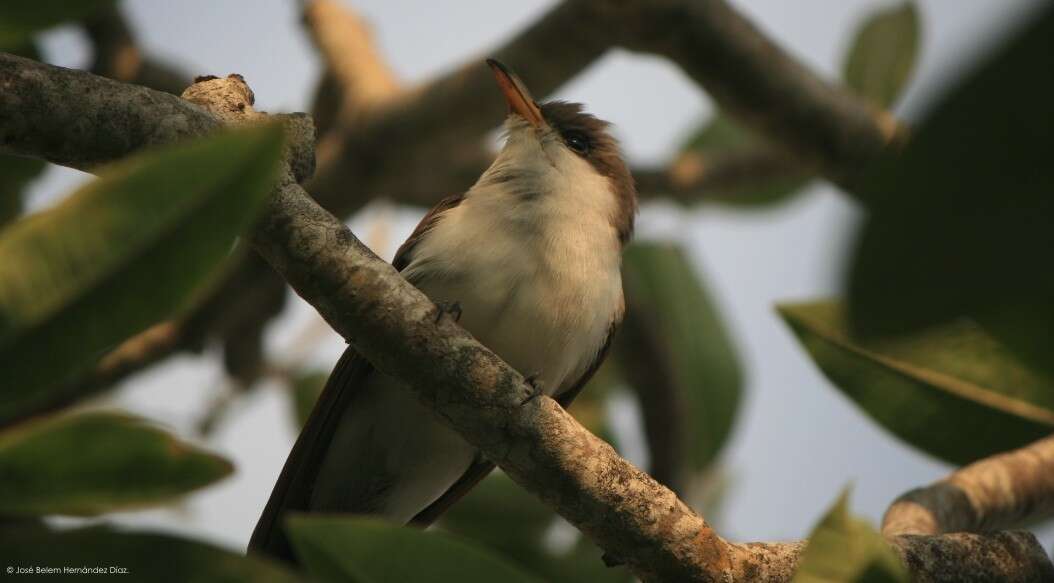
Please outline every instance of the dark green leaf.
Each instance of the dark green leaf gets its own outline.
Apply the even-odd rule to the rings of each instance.
[[[722,152],[732,150],[742,150],[754,146],[759,142],[759,138],[749,130],[744,128],[732,118],[722,112],[716,112],[705,126],[697,133],[691,137],[683,149],[706,153]]]
[[[814,528],[799,563],[793,583],[907,583],[910,578],[894,552],[885,542],[881,535],[863,520],[850,516],[848,508],[848,490],[846,490]]]
[[[627,311],[623,325],[616,339],[615,354],[620,367],[637,390],[652,392],[656,398],[675,405],[665,409],[681,414],[676,420],[665,414],[658,422],[673,428],[678,435],[676,443],[668,444],[689,457],[692,467],[699,469],[711,463],[728,438],[739,406],[742,387],[741,367],[723,321],[690,260],[678,246],[662,243],[636,243],[626,250],[623,265],[624,288],[627,300]]]
[[[682,149],[702,156],[701,163],[712,167],[725,165],[748,166],[738,171],[748,176],[738,176],[727,184],[717,184],[705,194],[708,201],[748,208],[778,203],[786,200],[803,189],[811,181],[811,176],[791,169],[791,165],[783,164],[775,174],[763,168],[750,168],[751,160],[762,159],[769,161],[774,159],[771,153],[776,151],[767,141],[722,112],[717,113],[692,136]]]
[[[233,471],[231,464],[222,458],[189,445],[139,419],[116,413],[88,413],[75,415],[44,418],[27,422],[0,433],[0,515],[26,515],[59,514],[85,516],[161,503],[224,478]]]
[[[1026,295],[1015,301],[996,305],[986,310],[973,314],[974,319],[1005,346],[1032,366],[1041,369],[1054,376],[1054,312],[1054,308],[1048,298]]]
[[[0,154],[0,227],[21,215],[23,208],[24,197],[23,192],[26,186],[42,172],[47,165],[43,160]]]
[[[328,379],[329,374],[321,370],[306,370],[297,372],[292,381],[292,394],[296,427],[300,428],[304,426]]]
[[[871,15],[862,25],[856,34],[844,66],[844,75],[847,85],[859,94],[869,98],[882,107],[890,107],[901,93],[913,70],[917,57],[920,33],[919,17],[914,2],[908,1],[899,6],[881,9]]]
[[[84,20],[114,4],[114,0],[3,0],[0,4],[0,46],[12,46],[25,41],[39,31],[64,22]]]
[[[449,535],[396,525],[373,518],[294,516],[289,519],[287,527],[295,550],[311,574],[325,581],[354,581],[358,583],[400,583],[408,580],[418,583],[457,581],[465,583],[500,581],[504,583],[533,582],[537,580],[476,546]]]
[[[0,424],[72,396],[62,393],[61,382],[91,366],[98,357],[124,339],[183,308],[228,255],[236,236],[254,219],[274,180],[282,139],[282,128],[271,126],[226,133],[191,143],[142,154],[107,169],[100,179],[84,187],[55,208],[17,221],[0,234],[0,369],[5,373],[0,395]]]
[[[120,532],[104,526],[58,531],[52,531],[42,527],[29,527],[19,524],[0,525],[0,545],[6,565],[14,567],[103,568],[105,574],[85,573],[71,573],[55,575],[39,574],[34,576],[58,580],[91,580],[116,579],[165,583],[290,583],[301,580],[280,565],[255,557],[251,557],[187,539],[161,534]],[[111,567],[128,571],[110,572]]]
[[[780,313],[827,377],[880,424],[909,443],[933,455],[960,465],[1003,451],[1021,447],[1054,431],[1054,377],[1027,366],[972,322],[961,320],[908,335],[856,341],[849,336],[843,306],[835,301],[781,306]]]
[[[1050,139],[1054,132],[1054,75],[1039,73],[1054,70],[1054,7],[1047,5],[1033,21],[946,93],[921,123],[903,152],[885,157],[860,181],[859,194],[871,208],[860,237],[850,275],[849,309],[854,330],[866,335],[895,334],[969,315],[983,322],[1013,346],[1054,370],[1050,341],[1054,335],[1054,270],[1049,268],[1054,239],[1054,165],[1049,161]]]

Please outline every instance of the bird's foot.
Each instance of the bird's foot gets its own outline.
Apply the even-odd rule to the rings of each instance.
[[[531,389],[530,394],[521,402],[521,406],[524,405],[538,397],[542,396],[544,392],[542,384],[539,379],[540,373],[536,372],[525,376],[525,382]]]
[[[438,324],[444,314],[448,314],[453,318],[455,322],[459,321],[462,314],[462,309],[458,301],[454,301],[450,302],[436,302],[437,312],[435,319],[435,323]]]

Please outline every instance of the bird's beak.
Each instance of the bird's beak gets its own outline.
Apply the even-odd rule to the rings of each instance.
[[[538,106],[522,81],[503,64],[493,59],[487,59],[487,63],[493,71],[497,82],[509,105],[510,111],[521,116],[536,128],[542,127],[546,124]]]

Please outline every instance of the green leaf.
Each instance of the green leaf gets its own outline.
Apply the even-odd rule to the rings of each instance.
[[[533,582],[539,581],[472,544],[449,535],[398,525],[371,518],[292,516],[287,524],[294,548],[310,573],[325,581],[354,581],[360,583],[380,583],[412,581],[419,583],[458,581],[466,583],[500,581],[504,583]]]
[[[862,229],[850,273],[849,306],[853,329],[864,335],[898,334],[968,315],[982,321],[1012,346],[1054,370],[1050,340],[1054,339],[1054,270],[1049,268],[1054,234],[1054,166],[1049,160],[1050,138],[1054,133],[1054,75],[1036,73],[1054,70],[1054,6],[1046,5],[1035,20],[986,58],[975,70],[953,86],[921,122],[902,154],[889,153],[859,182],[859,196],[868,203],[870,213]]]
[[[222,458],[189,445],[137,418],[115,413],[87,413],[75,415],[44,418],[27,422],[0,433],[0,515],[30,515],[57,514],[87,516],[161,503],[224,478],[233,471],[231,464]]]
[[[1054,357],[1051,352],[1054,345],[1054,310],[1048,298],[1026,295],[1016,301],[995,305],[984,311],[972,315],[983,328],[1030,365],[1043,370],[1049,374],[1054,375]]]
[[[0,227],[22,214],[24,198],[23,193],[25,187],[41,174],[47,165],[43,160],[0,154]]]
[[[72,530],[54,531],[41,527],[28,527],[17,523],[0,526],[0,544],[7,567],[103,568],[105,574],[85,573],[67,573],[56,578],[83,580],[119,578],[129,581],[150,581],[160,583],[292,583],[301,579],[276,563],[256,557],[243,555],[199,542],[162,534],[121,532],[106,526],[97,526]],[[34,574],[50,580],[57,575]],[[110,572],[111,567],[128,570]]]
[[[844,65],[844,77],[848,86],[859,94],[886,108],[890,107],[901,93],[914,68],[917,58],[920,35],[920,27],[917,9],[913,1],[908,1],[899,6],[880,9],[867,18],[857,32]]]
[[[324,388],[329,376],[327,372],[320,370],[306,370],[298,372],[292,380],[291,393],[295,418],[296,428],[302,428],[306,423],[308,418]]]
[[[267,126],[224,133],[195,142],[144,153],[103,170],[101,178],[84,187],[55,208],[17,221],[0,233],[0,369],[5,372],[0,394],[0,424],[74,397],[63,391],[61,383],[91,366],[104,353],[124,339],[183,309],[229,254],[236,236],[253,221],[275,177],[283,137],[281,127]]]
[[[956,464],[964,464],[1003,451],[1019,448],[1054,431],[1054,377],[1028,366],[973,323],[961,320],[908,335],[856,341],[849,334],[843,305],[834,301],[780,306],[779,312],[827,377],[870,416],[901,439],[933,455]]]
[[[113,5],[115,0],[3,0],[0,4],[0,46],[12,46],[25,41],[37,32],[64,22],[85,20],[102,10]]]
[[[743,126],[723,112],[718,111],[690,137],[681,150],[702,155],[702,164],[718,165],[748,158],[754,154],[775,152],[774,147],[765,139]],[[758,207],[783,202],[802,190],[813,179],[809,175],[795,171],[773,174],[761,172],[756,179],[738,179],[725,186],[717,185],[707,193],[707,201],[744,208]]]
[[[863,520],[850,516],[848,508],[848,489],[846,489],[812,531],[792,582],[797,583],[907,583],[909,579],[907,572],[892,549],[887,545],[881,535]]]
[[[680,247],[672,244],[648,242],[631,245],[624,254],[623,277],[627,304],[626,317],[615,341],[615,356],[630,382],[641,391],[661,391],[665,398],[672,398],[683,413],[680,419],[665,419],[663,423],[680,425],[679,438],[674,446],[689,457],[692,468],[704,468],[713,461],[730,434],[740,402],[742,387],[741,367],[723,321],[690,260]]]

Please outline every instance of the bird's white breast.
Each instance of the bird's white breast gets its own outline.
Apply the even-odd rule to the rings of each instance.
[[[607,179],[594,172],[580,158],[553,161],[536,155],[542,166],[521,171],[522,180],[534,180],[529,185],[489,181],[486,173],[459,206],[449,210],[414,249],[412,261],[403,273],[435,301],[458,301],[464,309],[460,324],[524,375],[535,375],[548,395],[575,383],[592,363],[607,336],[615,314],[621,312],[620,244],[610,218],[615,204]]]

